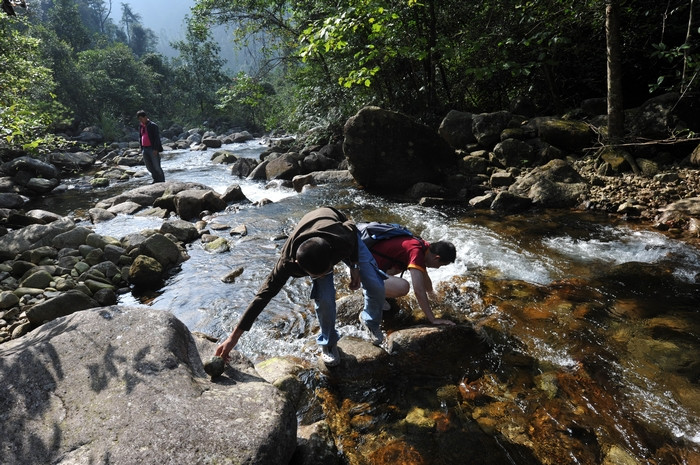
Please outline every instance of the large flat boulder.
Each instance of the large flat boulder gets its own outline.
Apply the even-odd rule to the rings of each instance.
[[[162,182],[138,187],[101,201],[96,204],[96,207],[101,208],[108,209],[125,202],[133,202],[143,207],[152,206],[157,199],[164,196],[173,196],[182,191],[192,189],[210,190],[210,188],[199,183],[171,181]]]
[[[181,219],[186,220],[197,219],[202,211],[206,210],[216,212],[224,210],[227,205],[216,192],[210,189],[196,189],[189,189],[178,192],[174,197],[174,204],[176,212]]]
[[[0,346],[0,384],[4,388],[0,400],[0,463],[7,465],[35,463],[72,464],[84,463],[137,464],[189,463],[246,464],[288,464],[296,445],[296,421],[294,409],[279,390],[261,378],[248,361],[234,351],[234,360],[221,377],[210,380],[203,370],[202,358],[207,359],[213,352],[215,344],[202,337],[192,335],[182,322],[168,312],[144,307],[123,307],[113,306],[81,311],[52,321],[24,336]]]

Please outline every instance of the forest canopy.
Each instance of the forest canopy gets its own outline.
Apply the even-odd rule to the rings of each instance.
[[[697,0],[527,0],[478,2],[422,0],[199,0],[194,2],[185,38],[172,44],[180,55],[171,59],[155,52],[158,37],[127,4],[116,5],[110,0],[37,0],[24,7],[14,4],[15,16],[0,11],[0,138],[6,145],[31,149],[52,133],[72,134],[89,125],[99,126],[106,138],[118,138],[126,127],[134,124],[136,111],[145,107],[163,123],[239,125],[256,131],[280,129],[291,131],[319,130],[326,138],[337,132],[347,118],[364,105],[378,105],[435,124],[450,110],[484,112],[504,109],[541,114],[560,114],[580,104],[583,99],[606,96],[606,6],[614,3],[619,13],[623,102],[629,108],[661,92],[674,91],[688,99],[700,90],[700,38]],[[228,25],[242,50],[250,50],[253,59],[247,69],[225,70],[220,47],[210,35],[215,25]]]

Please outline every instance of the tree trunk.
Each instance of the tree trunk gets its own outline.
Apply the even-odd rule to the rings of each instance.
[[[690,47],[690,43],[693,26],[693,18],[694,0],[690,0],[690,4],[688,22],[687,32],[685,40],[685,43],[688,47],[684,49],[684,57],[681,87],[682,93],[690,87],[690,84],[687,80],[688,64],[689,56],[688,48]]]
[[[606,0],[606,30],[607,52],[607,100],[608,122],[608,139],[611,144],[619,143],[622,139],[624,135],[624,113],[622,89],[622,65],[620,29],[619,25],[618,8],[619,0]]]
[[[437,91],[435,83],[436,61],[437,32],[436,10],[435,1],[431,0],[429,3],[429,28],[427,49],[428,69],[428,75],[426,76],[428,85],[428,108],[434,108],[437,102]]]

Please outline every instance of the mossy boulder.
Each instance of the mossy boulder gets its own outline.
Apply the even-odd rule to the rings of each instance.
[[[595,133],[589,125],[583,122],[559,119],[541,119],[537,125],[540,139],[566,152],[573,154],[580,154],[586,148],[592,146],[595,140]]]

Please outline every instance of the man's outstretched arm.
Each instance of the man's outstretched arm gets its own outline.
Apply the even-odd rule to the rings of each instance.
[[[427,294],[429,289],[432,293],[432,284],[426,272],[416,268],[411,268],[409,269],[411,276],[413,289],[417,302],[431,324],[440,325],[454,325],[455,323],[450,320],[436,318],[432,311],[429,299]]]

